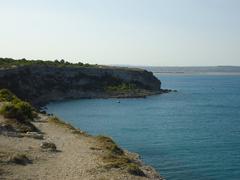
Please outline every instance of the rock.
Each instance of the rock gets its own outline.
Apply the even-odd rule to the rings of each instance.
[[[177,92],[177,90],[165,89],[161,89],[161,91],[159,92],[164,93]]]
[[[24,137],[21,133],[15,132],[2,132],[1,134],[5,136],[12,137],[16,137],[20,138]]]
[[[24,136],[23,135],[15,130],[11,125],[5,124],[1,124],[0,127],[0,135],[2,135],[10,137],[16,137],[20,138]]]
[[[50,142],[42,142],[40,146],[43,150],[54,151],[58,150],[57,149],[56,145],[54,143]]]
[[[25,165],[31,163],[32,161],[24,154],[15,154],[11,156],[10,156],[8,160],[8,162],[17,164],[21,165]]]
[[[14,128],[10,125],[8,124],[1,124],[0,127],[0,134],[7,132],[15,132]]]
[[[40,114],[41,113],[46,115],[48,113],[44,110],[40,110]]]
[[[35,132],[28,132],[23,135],[26,137],[28,137],[36,139],[43,139],[43,135],[39,133]]]
[[[130,163],[127,168],[127,171],[131,174],[137,176],[146,176],[144,172],[140,169],[139,165],[138,165],[131,163]]]

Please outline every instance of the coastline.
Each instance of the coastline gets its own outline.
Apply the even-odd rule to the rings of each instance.
[[[74,64],[71,65],[58,63],[48,62],[23,61],[6,60],[12,67],[12,63],[30,63],[29,65],[17,66],[10,68],[0,70],[0,88],[1,92],[0,107],[1,112],[0,117],[0,164],[2,165],[0,169],[0,176],[6,179],[77,179],[141,179],[162,179],[153,167],[145,165],[140,159],[138,154],[129,152],[120,148],[111,138],[103,136],[92,136],[53,116],[44,114],[46,112],[40,108],[50,102],[71,99],[102,98],[143,98],[153,95],[171,92],[173,90],[161,89],[161,81],[154,76],[153,73],[145,70],[129,68],[93,66],[81,66]]]
[[[109,99],[113,98],[115,99],[119,99],[124,98],[122,99],[141,98],[146,98],[150,96],[158,95],[173,92],[177,92],[177,90],[167,89],[161,89],[157,91],[143,90],[141,90],[133,92],[121,93],[99,93],[93,92],[95,93],[90,93],[86,96],[87,95],[82,96],[70,97],[64,98],[66,97],[59,96],[49,101],[48,99],[43,102],[42,100],[40,103],[36,102],[35,105],[40,111],[43,109],[45,109],[45,107],[48,103],[62,101],[68,100],[85,99]]]
[[[161,180],[163,179],[153,167],[144,164],[141,160],[138,154],[124,150],[123,154],[117,154],[122,151],[115,142],[110,138],[101,136],[92,136],[60,120],[55,121],[51,121],[52,116],[39,114],[39,118],[32,123],[39,129],[41,133],[2,134],[0,136],[1,170],[0,176],[4,179],[43,179],[100,179],[134,179],[132,180],[151,179]],[[21,153],[27,156],[31,162],[24,165],[16,165],[13,163],[4,163],[4,155],[8,156],[17,153]],[[50,142],[56,144],[56,151],[43,150],[40,145],[44,142]],[[132,172],[128,169],[132,166],[138,170]],[[114,147],[114,151],[108,147],[109,145]],[[1,116],[0,120],[4,120]]]
[[[161,87],[161,81],[154,76],[152,72],[140,69],[125,68],[117,67],[112,67],[92,66],[88,67],[73,65],[70,66],[66,65],[57,66],[59,65],[41,64],[32,64],[32,65],[16,67],[11,69],[0,69],[0,88],[5,88],[10,90],[17,96],[23,100],[29,102],[36,107],[42,106],[49,102],[54,101],[67,99],[96,98],[122,98],[141,97],[145,97],[149,95],[158,94],[162,92]]]

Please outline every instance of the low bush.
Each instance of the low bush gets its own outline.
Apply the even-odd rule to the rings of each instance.
[[[136,90],[137,88],[135,84],[127,83],[123,83],[123,82],[117,85],[112,85],[105,87],[105,90],[108,92],[117,92],[119,93],[124,92],[122,93],[126,92],[130,92]]]
[[[16,97],[13,93],[6,89],[1,89],[0,92],[0,102],[11,102],[15,103],[20,102],[20,99]]]
[[[13,103],[7,103],[3,105],[0,110],[0,114],[1,114],[6,118],[15,118],[17,115],[17,109]]]
[[[35,110],[29,103],[22,101],[16,96],[13,93],[6,89],[1,89],[0,92],[0,102],[4,102],[0,109],[0,114],[1,114],[6,118],[7,118],[4,123],[4,125],[10,127],[15,131],[24,133],[33,131],[38,132],[39,130],[29,121],[31,121],[38,116]]]
[[[26,60],[25,58],[21,59],[17,59],[17,60],[10,58],[0,58],[0,68],[13,68],[21,66],[41,65],[53,66],[58,67],[94,67],[99,65],[89,64],[87,63],[85,64],[81,62],[75,63],[71,63],[62,59],[60,60],[51,61],[47,60]]]
[[[19,115],[23,117],[25,119],[29,120],[33,120],[36,116],[35,112],[34,114],[34,109],[29,103],[22,101],[20,102],[15,104],[15,106],[18,110]]]
[[[20,121],[29,121],[33,120],[36,116],[36,113],[34,113],[34,109],[29,103],[22,101],[16,103],[10,102],[6,103],[2,106],[0,110],[0,114],[1,114],[6,118],[14,118]]]
[[[1,108],[0,110],[0,114],[7,118],[14,118],[20,121],[31,120],[32,120],[38,115],[35,113],[35,109],[28,103],[24,101],[22,101],[10,91],[6,89],[1,89],[0,92],[0,100],[1,102],[5,102]]]

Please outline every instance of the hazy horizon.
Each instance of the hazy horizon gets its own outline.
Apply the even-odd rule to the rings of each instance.
[[[35,59],[44,59],[48,60],[65,59],[66,61],[75,62],[81,61],[87,63],[111,65],[160,66],[240,66],[240,53],[239,49],[240,45],[240,1],[236,0],[205,0],[201,1],[193,0],[171,0],[167,1],[161,0],[104,0],[100,1],[94,0],[67,0],[38,1],[24,0],[20,1],[14,0],[0,0],[0,19],[2,27],[0,30],[0,57]]]

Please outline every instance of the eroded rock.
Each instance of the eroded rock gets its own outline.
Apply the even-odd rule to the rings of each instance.
[[[42,142],[40,146],[43,150],[52,151],[56,151],[57,149],[56,145],[54,143],[50,142]]]

